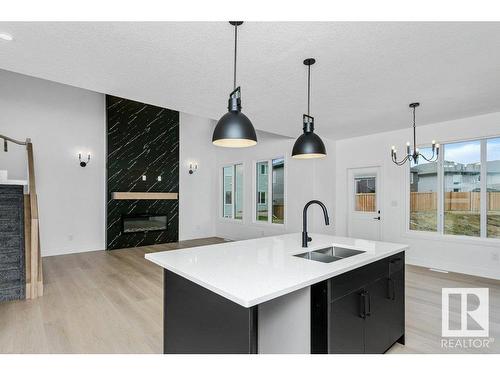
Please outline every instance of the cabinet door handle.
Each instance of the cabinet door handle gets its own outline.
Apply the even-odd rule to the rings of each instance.
[[[387,299],[394,300],[396,299],[395,284],[395,280],[390,278],[388,280],[387,290],[388,292]]]
[[[379,216],[377,217],[372,218],[376,220],[381,220],[381,217]]]
[[[364,319],[366,319],[366,296],[366,292],[364,291],[360,293],[359,292],[360,300],[360,311],[359,316]]]
[[[365,313],[366,316],[370,316],[371,314],[371,297],[369,293],[367,291],[365,294],[365,309],[367,305],[367,311]]]

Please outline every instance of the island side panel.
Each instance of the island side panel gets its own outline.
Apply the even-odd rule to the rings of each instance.
[[[164,354],[250,354],[258,352],[258,329],[257,325],[258,313],[257,307],[245,308],[168,270],[164,270]]]
[[[311,300],[310,287],[307,287],[266,302],[259,305],[258,314],[258,341],[259,354],[311,354]]]

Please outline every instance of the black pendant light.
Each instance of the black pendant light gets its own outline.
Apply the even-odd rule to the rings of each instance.
[[[243,22],[241,21],[231,21],[230,24],[234,26],[235,30],[234,63],[234,90],[229,94],[228,112],[220,118],[214,130],[212,141],[215,146],[228,147],[236,148],[253,146],[257,144],[257,138],[255,130],[250,120],[241,111],[241,93],[240,86],[236,87],[237,29]]]
[[[322,158],[326,157],[326,149],[324,143],[318,135],[314,133],[314,117],[310,116],[310,68],[315,62],[315,58],[308,58],[303,62],[308,68],[308,98],[307,115],[303,114],[303,133],[296,141],[293,147],[292,153],[292,157],[298,159],[303,159]]]

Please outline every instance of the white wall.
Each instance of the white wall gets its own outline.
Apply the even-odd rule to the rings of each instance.
[[[106,132],[105,95],[6,71],[0,70],[0,133],[18,139],[31,138],[34,146],[36,174],[40,213],[42,255],[46,256],[105,249],[105,154]],[[214,121],[180,112],[179,240],[214,236],[216,219],[214,202],[216,177],[216,149],[211,142]],[[23,147],[9,143],[9,152],[3,152],[3,143],[0,152],[0,170],[8,169],[10,179],[27,179],[26,151]],[[79,151],[92,153],[91,163],[85,168],[79,167],[77,157]],[[192,175],[187,174],[190,161],[198,163],[198,171]]]
[[[258,131],[258,144],[254,147],[242,149],[230,149],[218,148],[216,152],[217,158],[217,176],[215,201],[217,205],[216,210],[216,234],[221,237],[235,240],[253,238],[302,231],[302,210],[305,203],[312,199],[323,200],[333,220],[335,187],[333,183],[335,174],[335,144],[325,139],[329,156],[324,160],[297,160],[291,158],[291,151],[295,140],[264,133]],[[285,224],[255,223],[253,210],[255,194],[254,170],[256,161],[263,160],[285,156]],[[222,203],[221,171],[223,166],[232,163],[244,163],[244,212],[242,221],[222,218],[220,210]],[[309,232],[334,233],[334,219],[329,227],[325,227],[321,209],[315,205],[309,209]]]
[[[211,141],[215,121],[180,112],[180,130],[179,195],[179,239],[184,240],[215,236],[215,213],[216,205],[214,201],[216,177],[215,169],[216,161],[216,150]],[[193,175],[188,173],[190,163],[198,163],[198,169]]]
[[[42,256],[105,249],[105,108],[104,95],[48,81],[0,70],[0,133],[21,140],[29,138],[33,141],[37,191],[39,203]],[[10,179],[26,179],[26,150],[22,147],[9,142],[9,153],[3,152],[3,144],[0,153],[0,170],[8,169]],[[79,167],[77,155],[78,151],[91,152],[92,160],[86,168]]]
[[[500,279],[500,264],[498,260],[500,253],[500,240],[462,239],[445,238],[440,235],[432,235],[421,233],[409,233],[406,229],[406,178],[407,168],[394,165],[390,159],[390,148],[393,144],[402,151],[407,140],[411,140],[411,130],[409,129],[337,141],[336,158],[336,211],[338,235],[347,235],[347,169],[381,165],[383,186],[382,197],[382,239],[385,241],[407,243],[411,246],[407,256],[408,263],[434,268]],[[500,113],[484,115],[417,127],[417,141],[423,145],[428,144],[434,139],[442,143],[483,137],[500,135]]]

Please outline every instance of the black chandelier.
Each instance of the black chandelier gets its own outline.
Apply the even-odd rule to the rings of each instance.
[[[307,115],[303,114],[303,134],[298,137],[293,147],[292,153],[292,157],[298,159],[302,159],[321,158],[326,157],[326,149],[324,143],[318,135],[314,133],[314,117],[310,116],[310,71],[311,67],[315,62],[315,58],[308,58],[303,62],[308,68],[308,74]]]
[[[429,162],[433,162],[438,160],[439,156],[439,149],[440,145],[436,143],[434,139],[432,142],[432,156],[429,158],[419,152],[419,150],[416,146],[416,133],[415,112],[416,108],[421,104],[416,102],[408,105],[413,111],[413,150],[410,149],[410,142],[406,142],[406,156],[400,161],[397,160],[397,151],[394,145],[391,148],[391,158],[394,163],[399,166],[403,165],[408,161],[412,161],[416,164],[418,164],[419,157],[421,157],[425,160]]]
[[[212,143],[217,146],[236,148],[253,146],[257,144],[257,138],[255,130],[251,122],[241,111],[241,91],[240,86],[236,87],[236,74],[237,52],[237,28],[244,22],[240,21],[231,21],[230,24],[234,26],[235,32],[234,57],[234,78],[233,91],[229,94],[228,112],[220,118],[213,132]]]

